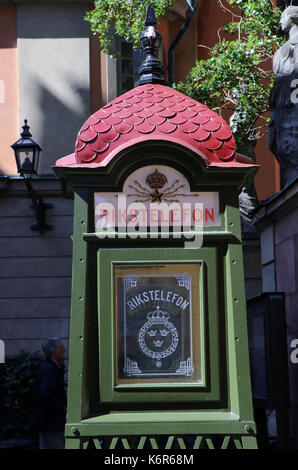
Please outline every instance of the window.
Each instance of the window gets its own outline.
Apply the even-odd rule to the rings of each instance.
[[[225,360],[223,346],[219,340],[219,332],[218,328],[224,317],[219,318],[219,307],[224,304],[219,299],[216,278],[217,251],[214,247],[195,250],[186,250],[182,248],[147,248],[129,249],[130,241],[125,249],[99,248],[98,253],[98,280],[99,362],[100,403],[146,403],[157,402],[171,404],[205,401],[221,400],[221,388],[225,386],[224,364]],[[221,361],[222,381],[220,378],[219,357]],[[212,296],[206,293],[212,288]]]
[[[116,384],[136,382],[157,382],[169,383],[173,381],[194,382],[201,383],[201,376],[200,339],[201,335],[200,316],[201,318],[199,293],[200,289],[200,263],[174,264],[170,263],[142,265],[136,263],[129,265],[114,265],[114,273],[115,297],[114,301],[116,332]]]
[[[143,53],[141,49],[133,49],[132,44],[122,39],[119,39],[118,49],[121,55],[121,58],[117,60],[117,95],[119,96],[135,87],[135,83],[138,79],[138,70],[144,58]]]

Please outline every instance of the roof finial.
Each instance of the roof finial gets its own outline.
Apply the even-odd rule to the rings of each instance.
[[[143,31],[140,39],[146,56],[139,69],[138,72],[140,79],[136,82],[135,86],[143,85],[149,83],[159,83],[166,84],[163,75],[163,68],[159,59],[159,50],[161,43],[161,35],[154,27],[157,23],[154,7],[150,4],[147,8],[145,21],[146,29]]]
[[[157,21],[154,8],[153,5],[149,5],[147,8],[145,21],[145,25],[148,26],[155,26],[157,23]]]

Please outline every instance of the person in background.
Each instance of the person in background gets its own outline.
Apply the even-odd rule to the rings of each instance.
[[[66,351],[62,342],[59,338],[52,338],[43,343],[42,348],[45,356],[45,360],[42,364],[38,372],[35,382],[35,396],[36,410],[37,428],[39,435],[39,449],[64,449],[65,445],[64,431],[66,419],[66,395],[64,383],[64,356]]]

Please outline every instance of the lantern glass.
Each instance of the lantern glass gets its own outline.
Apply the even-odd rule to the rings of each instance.
[[[32,174],[36,173],[36,166],[35,149],[33,148],[21,148],[19,149],[15,149],[16,156],[18,169],[19,173],[24,174]]]

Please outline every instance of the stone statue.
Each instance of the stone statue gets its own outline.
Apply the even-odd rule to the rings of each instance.
[[[272,114],[269,127],[269,147],[279,162],[281,170],[282,186],[286,185],[298,177],[298,68],[298,6],[290,6],[283,11],[280,22],[282,30],[289,34],[289,39],[276,53],[274,57],[273,66],[275,77],[274,86],[271,93],[270,102],[272,110]]]

